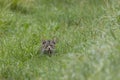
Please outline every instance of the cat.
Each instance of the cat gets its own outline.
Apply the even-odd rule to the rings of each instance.
[[[41,50],[42,48],[42,54],[48,54],[50,57],[54,52],[55,54],[55,48],[56,40],[54,39],[52,40],[44,40],[43,39],[42,44],[41,48],[42,46]]]

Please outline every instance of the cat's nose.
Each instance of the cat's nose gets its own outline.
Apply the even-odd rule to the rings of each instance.
[[[49,51],[51,48],[51,46],[48,46]]]

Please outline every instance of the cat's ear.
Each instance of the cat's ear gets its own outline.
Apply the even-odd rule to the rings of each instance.
[[[57,39],[56,38],[52,38],[54,39],[52,40],[55,45],[57,41]]]
[[[46,42],[46,40],[42,40],[42,44],[45,44]]]

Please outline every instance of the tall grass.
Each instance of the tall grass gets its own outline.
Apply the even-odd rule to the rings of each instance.
[[[4,10],[9,9],[15,12],[17,12],[25,14],[28,13],[26,14],[33,12],[34,10],[33,6],[35,5],[35,1],[33,0],[10,0],[4,1],[6,0],[1,0],[0,3],[0,5]]]
[[[97,80],[95,79],[102,80],[100,79],[107,80],[120,80],[120,65],[119,61],[120,57],[120,43],[119,45],[120,37],[119,39],[120,33],[120,14],[119,12],[120,8],[119,4],[120,4],[119,0],[89,0],[59,0],[61,1],[55,0],[38,0],[34,1],[30,0],[10,0],[6,1],[2,0],[0,2],[0,61],[0,79],[3,80]],[[51,39],[55,37],[59,40],[56,45],[57,54],[51,57],[44,55],[40,55],[40,51],[39,53],[41,42],[44,39]]]

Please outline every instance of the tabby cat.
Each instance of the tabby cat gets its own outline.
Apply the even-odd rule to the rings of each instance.
[[[48,54],[50,56],[55,52],[55,48],[56,40],[54,39],[52,40],[43,40],[42,43],[42,53],[44,54]]]

